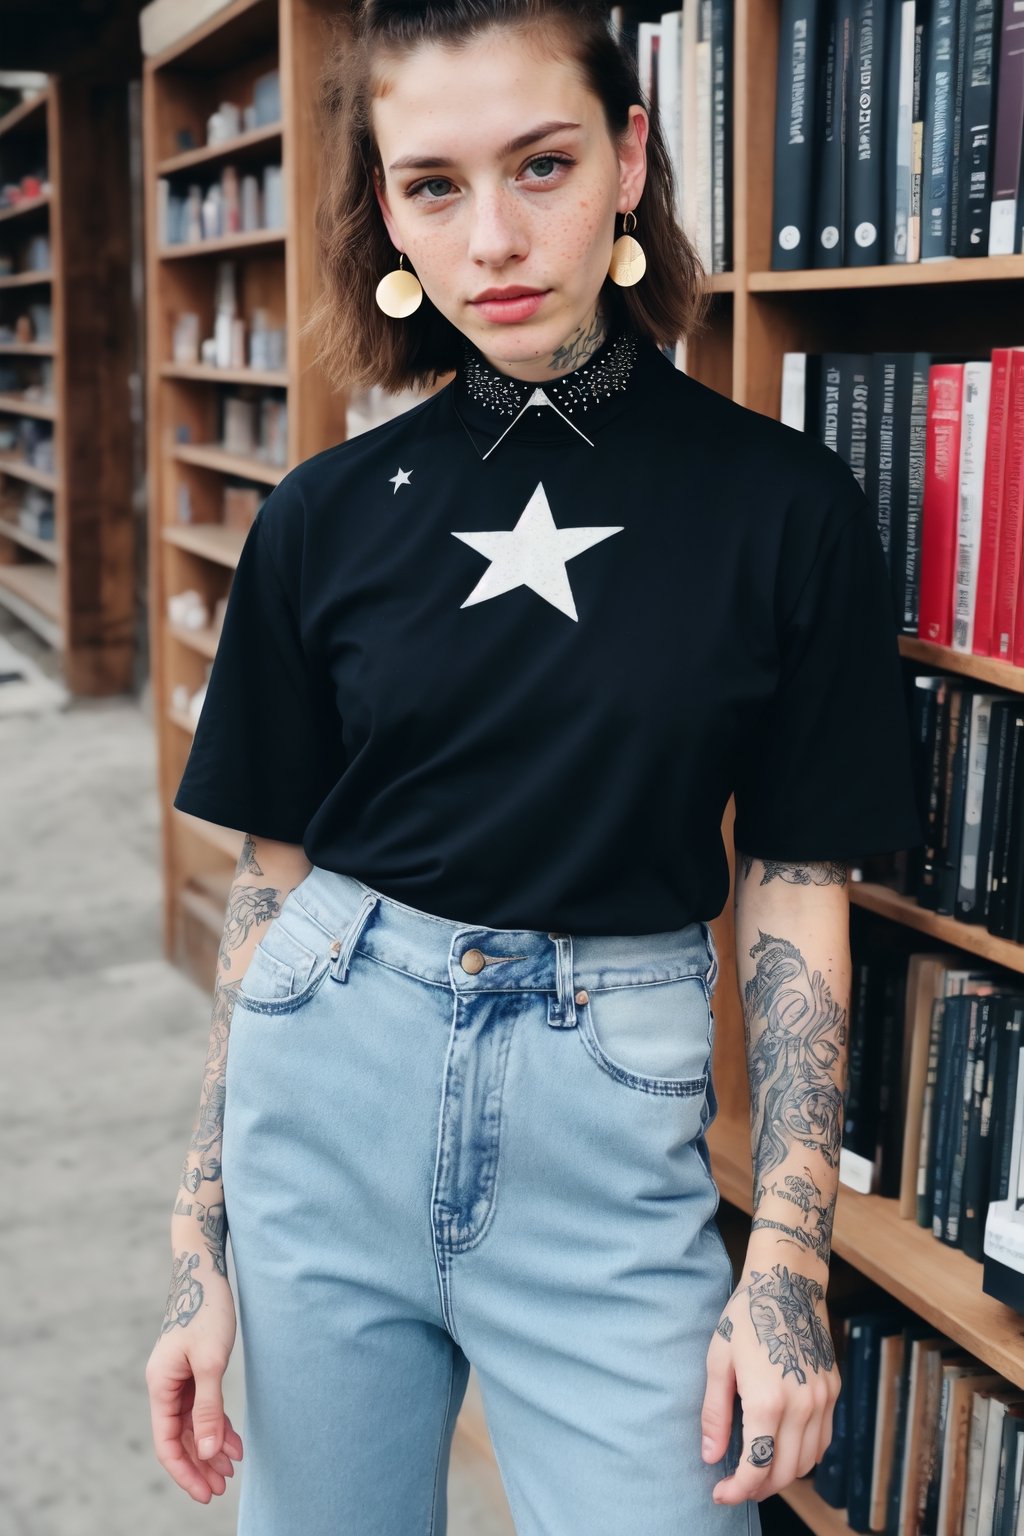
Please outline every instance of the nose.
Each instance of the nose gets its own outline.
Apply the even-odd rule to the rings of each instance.
[[[498,190],[478,197],[474,203],[468,245],[468,252],[470,259],[483,265],[499,267],[510,260],[521,259],[527,252],[528,244],[523,223],[513,197]]]

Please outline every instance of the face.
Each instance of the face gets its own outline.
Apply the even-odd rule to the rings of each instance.
[[[644,186],[647,117],[642,105],[630,109],[630,132],[620,145],[610,138],[600,100],[586,87],[572,61],[527,42],[518,33],[493,29],[459,51],[424,45],[402,60],[382,59],[378,67],[379,91],[372,104],[372,124],[385,173],[384,185],[374,184],[388,232],[435,306],[501,371],[538,381],[568,371],[593,350],[598,296],[607,274],[615,232],[615,214],[636,208]],[[484,301],[489,290],[530,290],[527,297]]]

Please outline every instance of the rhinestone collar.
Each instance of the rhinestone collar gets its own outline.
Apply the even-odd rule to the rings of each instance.
[[[456,412],[472,433],[487,437],[487,445],[480,450],[485,458],[501,441],[509,438],[593,444],[595,431],[609,414],[617,413],[635,373],[639,339],[632,330],[622,330],[607,338],[584,365],[560,377],[539,383],[510,376],[497,370],[467,339],[463,346],[463,359],[452,388]]]

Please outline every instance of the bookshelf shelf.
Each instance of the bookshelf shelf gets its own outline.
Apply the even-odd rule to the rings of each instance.
[[[161,246],[157,252],[160,261],[170,261],[227,254],[283,244],[286,238],[286,231],[279,229],[261,229],[168,246]]]
[[[17,133],[23,134],[34,129],[41,132],[45,130],[44,121],[49,98],[49,88],[44,88],[29,99],[19,104],[0,117],[0,138]]]
[[[347,400],[330,396],[325,380],[309,366],[313,342],[296,334],[314,296],[315,272],[313,215],[318,144],[314,110],[331,7],[318,0],[236,0],[158,54],[145,57],[143,79],[143,132],[147,275],[147,405],[150,475],[150,627],[160,796],[164,812],[164,934],[166,954],[205,986],[212,984],[223,921],[223,906],[213,922],[209,881],[220,881],[226,898],[242,835],[177,813],[171,805],[194,733],[187,712],[172,708],[171,698],[198,690],[217,649],[213,625],[189,631],[170,622],[168,601],[189,588],[200,593],[210,613],[227,592],[254,510],[292,465],[345,437]],[[158,243],[160,184],[165,177],[213,181],[224,165],[236,162],[258,173],[259,165],[281,162],[285,225],[175,245]],[[181,313],[197,314],[201,336],[213,335],[219,261],[233,266],[239,316],[249,328],[260,310],[270,330],[284,330],[286,367],[261,369],[175,361],[175,325]],[[258,407],[268,400],[287,411],[287,463],[224,449],[226,395],[213,385],[252,390]],[[276,70],[280,76],[280,120],[211,144],[203,144],[208,118],[225,101],[244,107],[253,101],[256,82]],[[186,132],[197,147],[180,149]]]
[[[1024,255],[1015,255],[941,260],[854,268],[812,269],[788,272],[766,270],[749,273],[747,283],[749,291],[769,293],[890,287],[910,287],[968,283],[1009,282],[1024,283]]]
[[[56,406],[52,401],[34,400],[23,398],[15,394],[0,393],[0,412],[4,412],[53,420],[56,415]]]
[[[55,541],[38,537],[20,527],[13,518],[3,515],[4,508],[0,506],[0,532],[6,538],[31,550],[45,559],[55,564],[59,563],[59,553],[54,546]]]
[[[897,1201],[874,1195],[861,1195],[845,1187],[840,1190],[833,1232],[833,1252],[957,1342],[1018,1385],[1024,1386],[1024,1337],[1017,1313],[981,1291],[981,1266],[959,1250],[940,1243],[929,1231],[898,1215]],[[717,1183],[723,1197],[750,1215],[752,1208],[749,1133],[746,1121],[720,1114],[707,1134]]]
[[[51,193],[47,192],[33,197],[25,198],[12,206],[0,208],[0,222],[5,222],[17,219],[26,218],[47,212],[51,202]]]
[[[230,452],[215,444],[177,444],[172,450],[173,457],[181,462],[235,476],[243,477],[271,486],[277,484],[285,472],[285,468],[252,458]]]
[[[246,160],[254,157],[254,152],[261,151],[280,143],[282,134],[281,124],[277,123],[260,127],[217,143],[186,151],[166,158],[157,164],[157,174],[165,176],[196,167],[210,165],[235,159]]]
[[[219,632],[211,626],[196,630],[185,629],[179,625],[168,623],[168,634],[180,643],[193,649],[210,661],[214,657],[219,636]]]
[[[953,672],[991,684],[1009,692],[1024,692],[1024,668],[991,658],[966,654],[907,635],[900,635],[899,640],[900,653],[908,658],[922,663],[929,667]]]
[[[852,903],[953,946],[966,950],[996,965],[1024,974],[1024,945],[997,937],[979,925],[963,923],[951,916],[937,913],[921,907],[910,898],[883,885],[867,882],[853,882],[850,887]]]
[[[0,341],[0,418],[17,443],[0,454],[0,603],[57,650],[68,693],[96,696],[124,693],[134,682],[136,604],[131,382],[134,363],[131,285],[130,157],[124,89],[108,75],[78,72],[48,79],[46,89],[0,118],[5,177],[19,186],[32,176],[45,190],[0,211],[0,252],[13,270],[0,275],[0,312],[9,336],[29,318],[34,341]],[[26,256],[27,241],[45,242],[47,250]],[[37,444],[48,437],[52,447],[44,460]]]
[[[29,271],[0,276],[0,288],[10,288],[40,286],[52,283],[54,275],[49,271]]]
[[[12,454],[2,453],[0,457],[0,473],[38,486],[51,491],[56,491],[58,487],[58,478],[55,474],[41,470]]]
[[[199,556],[210,562],[234,568],[244,540],[244,535],[235,529],[214,524],[204,525],[168,526],[161,530],[163,539],[177,548]]]
[[[286,388],[289,380],[287,370],[261,370],[249,368],[222,368],[211,365],[195,364],[162,364],[159,371],[161,378],[224,384],[244,384],[280,388]]]

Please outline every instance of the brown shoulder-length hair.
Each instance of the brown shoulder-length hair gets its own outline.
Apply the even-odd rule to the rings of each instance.
[[[379,385],[387,394],[435,382],[460,364],[464,336],[431,302],[427,293],[412,316],[398,320],[385,315],[375,302],[376,285],[399,262],[374,193],[373,171],[384,181],[382,161],[372,133],[371,108],[375,64],[380,54],[403,58],[424,42],[457,46],[495,25],[526,30],[535,38],[541,23],[577,64],[589,88],[602,102],[610,137],[619,141],[629,127],[628,108],[644,101],[633,56],[611,34],[606,6],[595,0],[366,0],[336,18],[333,42],[321,80],[320,101],[323,162],[315,222],[321,288],[301,332],[314,341],[314,357],[334,388]],[[647,174],[635,230],[647,257],[646,273],[639,283],[625,289],[606,278],[601,290],[601,304],[610,327],[628,326],[665,346],[702,330],[711,298],[706,272],[691,242],[677,222],[672,167],[656,115],[651,115],[647,146]]]

